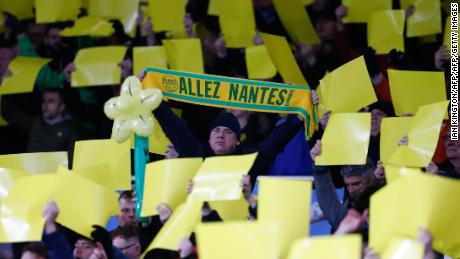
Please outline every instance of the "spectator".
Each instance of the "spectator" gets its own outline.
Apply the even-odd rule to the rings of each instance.
[[[25,247],[22,254],[21,259],[46,259],[50,258],[47,256],[46,250],[46,246],[42,243],[31,243]]]
[[[127,226],[116,229],[118,230],[111,233],[113,246],[117,248],[126,256],[130,259],[136,259],[140,258],[141,252],[141,248],[140,244],[135,228],[131,226]]]

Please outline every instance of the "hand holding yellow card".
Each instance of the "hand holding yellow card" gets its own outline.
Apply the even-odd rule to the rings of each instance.
[[[65,28],[61,31],[60,35],[64,37],[90,36],[99,37],[107,37],[111,35],[114,31],[111,23],[104,19],[99,17],[85,16],[76,20],[73,26]]]
[[[389,163],[396,165],[418,167],[425,167],[430,163],[436,148],[443,119],[448,107],[449,101],[444,101],[420,107],[413,121],[408,133],[408,144],[399,146],[390,158]]]
[[[106,18],[111,19],[117,19],[121,21],[123,25],[125,33],[131,34],[135,31],[136,23],[138,15],[139,4],[140,0],[90,0],[89,5],[88,12],[90,16],[94,16]]]
[[[299,240],[292,245],[288,259],[317,258],[331,258],[352,259],[361,258],[361,251],[362,241],[360,235],[347,235],[345,236],[332,236],[308,238]]]
[[[274,259],[279,258],[279,226],[274,222],[234,222],[230,223],[210,223],[198,225],[196,229],[198,250],[201,258],[206,259],[236,259]]]
[[[0,87],[0,94],[4,95],[5,94],[28,93],[32,92],[33,90],[36,78],[41,68],[52,59],[29,57],[23,57],[19,56],[12,60],[8,67],[12,74],[11,76],[5,77]]]
[[[332,114],[329,120],[321,141],[322,143],[321,154],[316,157],[315,165],[361,165],[365,164],[368,151],[370,132],[371,117],[369,113],[341,113],[339,114]]]
[[[202,201],[233,200],[237,200],[240,199],[242,190],[240,184],[243,175],[247,174],[255,160],[258,153],[253,153],[255,154],[231,156],[218,156],[205,159],[202,165],[193,179],[193,190],[189,197],[195,199]]]
[[[166,54],[165,50],[163,46],[150,46],[148,47],[133,47],[133,73],[137,74],[136,73],[149,67],[154,67],[158,68],[167,69],[167,61]]]
[[[259,179],[258,221],[263,222],[276,222],[280,225],[281,229],[279,234],[280,240],[279,244],[281,251],[283,257],[287,256],[289,249],[291,243],[300,238],[307,236],[309,232],[310,204],[305,201],[310,201],[312,182],[304,180],[285,179],[264,177]]]
[[[422,36],[440,33],[442,31],[441,20],[441,5],[439,0],[401,0],[401,8],[406,10],[409,5],[414,5],[414,12],[411,16],[407,18],[407,37],[411,37]]]
[[[80,50],[77,54],[74,61],[76,69],[72,74],[71,81],[72,87],[95,86],[115,84],[119,84],[121,79],[121,68],[119,64],[124,58],[127,48],[119,46],[112,46],[108,47],[93,47]]]
[[[15,16],[20,20],[22,20],[27,19],[35,17],[34,16],[33,10],[35,6],[34,0],[19,0],[15,1],[7,0],[0,0],[0,10],[13,14]]]
[[[219,0],[217,5],[219,17],[219,22],[225,41],[225,46],[228,48],[243,48],[253,45],[253,39],[256,34],[256,27],[253,8],[251,0]]]
[[[184,30],[183,22],[185,14],[185,8],[187,1],[185,0],[172,0],[168,1],[158,0],[148,0],[148,11],[152,18],[155,31],[157,32],[168,31],[179,31]]]
[[[380,160],[384,162],[384,163],[388,162],[391,157],[398,147],[399,142],[402,137],[408,133],[413,121],[413,117],[394,117],[392,118],[384,118],[381,123],[380,146]]]
[[[194,176],[202,163],[202,158],[179,158],[177,159],[167,159],[147,164],[146,166],[143,197],[141,216],[149,216],[158,214],[156,207],[162,202],[167,204],[173,211],[187,199],[187,189],[188,183]]]

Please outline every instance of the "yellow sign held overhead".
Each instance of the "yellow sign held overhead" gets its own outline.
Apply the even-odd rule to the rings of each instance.
[[[437,176],[422,174],[409,174],[384,187],[372,196],[370,202],[370,209],[369,236],[370,246],[381,254],[388,249],[392,238],[402,236],[413,239],[417,238],[419,234],[418,227],[426,228],[433,235],[433,248],[440,252],[455,258],[460,256],[460,241],[458,237],[460,226],[457,219],[460,218],[460,204],[455,197],[460,197],[460,182],[454,179],[450,179],[442,176]]]
[[[389,246],[382,255],[382,259],[404,259],[408,258],[415,259],[423,259],[424,253],[424,248],[422,244],[410,239],[404,238],[394,238],[391,242]]]
[[[196,225],[199,221],[201,217],[201,212],[202,202],[193,199],[189,199],[179,206],[173,213],[166,223],[161,229],[152,242],[145,251],[142,258],[151,250],[159,248],[175,251],[179,250],[179,243],[181,239],[185,238],[189,238]]]
[[[405,14],[404,10],[389,10],[385,11],[373,12],[370,16],[367,28],[368,42],[369,46],[370,46],[376,50],[376,54],[387,54],[393,49],[399,50],[404,52],[404,37],[403,33],[404,29],[404,18]]]
[[[145,69],[149,67],[154,67],[163,69],[167,69],[167,61],[165,49],[163,46],[151,46],[147,47],[133,47],[133,73],[136,74],[140,71]]]
[[[69,170],[63,166],[59,166],[56,173],[60,174],[71,173],[76,174],[83,177],[88,179],[110,190],[115,190],[113,185],[115,185],[111,176],[111,169],[108,163],[100,163],[102,164],[97,164],[86,166],[78,167],[77,169]]]
[[[347,16],[343,19],[345,23],[367,23],[370,17],[373,12],[389,10],[393,9],[392,8],[392,0],[374,0],[370,1],[366,0],[342,0],[342,4],[347,7]]]
[[[370,135],[371,118],[370,113],[340,113],[338,114],[332,114],[329,120],[321,141],[322,145],[321,150],[321,154],[316,157],[315,165],[361,165],[365,164],[368,150]]]
[[[294,42],[301,42],[305,44],[320,44],[320,40],[304,6],[303,0],[273,0],[273,3],[279,17],[284,27]]]
[[[71,82],[72,87],[97,86],[115,84],[119,84],[121,79],[121,68],[119,64],[124,58],[127,48],[119,46],[112,46],[108,47],[95,47],[83,49],[78,52],[74,61],[76,70],[72,73]]]
[[[209,223],[198,225],[196,231],[198,251],[201,259],[236,259],[275,259],[279,258],[279,235],[280,227],[274,222],[234,222],[230,223]]]
[[[311,181],[301,180],[285,179],[265,177],[259,178],[258,213],[258,221],[263,222],[277,222],[280,226],[280,234],[279,232],[280,242],[277,244],[280,248],[282,257],[286,257],[291,243],[296,240],[309,235],[310,203],[305,201],[310,201],[312,184]]]
[[[131,34],[135,31],[138,14],[139,4],[140,0],[90,0],[89,5],[88,12],[90,16],[94,16],[106,18],[111,19],[116,19],[120,20],[123,25],[125,33]]]
[[[13,1],[9,0],[0,0],[0,10],[10,13],[16,17],[20,20],[28,19],[34,17],[33,9],[35,8],[35,4],[34,0],[17,0]]]
[[[242,191],[240,183],[243,175],[247,174],[255,160],[258,153],[246,155],[220,156],[206,158],[202,165],[193,179],[193,190],[189,198],[197,199],[201,201],[235,200],[240,199]]]
[[[105,179],[109,182],[113,182],[113,188],[117,190],[131,190],[131,168],[130,147],[128,141],[120,144],[111,139],[106,140],[93,140],[79,141],[75,142],[73,165],[73,169],[77,171],[82,167],[84,168],[90,166],[100,165],[101,163],[105,163],[109,164],[111,172],[110,175],[111,179]]]
[[[81,0],[71,0],[67,1],[55,0],[35,0],[36,16],[36,23],[49,23],[67,21],[76,19],[82,5]]]
[[[242,196],[239,200],[223,201],[215,201],[209,202],[209,204],[212,209],[217,211],[224,222],[229,221],[246,220],[248,216],[248,203]]]
[[[398,147],[399,142],[402,137],[408,133],[413,121],[413,117],[395,117],[393,118],[384,118],[381,123],[380,146],[380,160],[386,163],[394,153]]]
[[[204,67],[202,51],[201,47],[201,43],[199,39],[181,39],[177,40],[163,40],[163,44],[165,48],[168,63],[170,68],[175,70],[198,73],[204,73]]]
[[[287,40],[283,37],[264,33],[260,33],[260,37],[261,36],[269,54],[272,61],[286,83],[289,83],[302,86],[307,86],[308,84],[303,75],[292,53]]]
[[[407,29],[406,36],[409,37],[423,36],[428,35],[440,33],[442,32],[441,19],[441,5],[439,0],[401,0],[401,8],[405,10],[409,5],[413,5],[415,9],[414,13],[409,17],[407,19]]]
[[[431,104],[420,107],[413,121],[408,133],[408,144],[399,146],[390,158],[389,163],[402,166],[425,167],[430,163],[436,148],[443,119],[446,113],[449,101],[440,102]]]
[[[242,48],[254,45],[253,44],[253,39],[256,35],[256,27],[252,2],[251,0],[219,0],[217,5],[218,9],[219,21],[220,27],[225,40],[225,44],[227,48]]]
[[[245,53],[248,76],[249,79],[268,79],[272,78],[276,75],[277,71],[275,65],[274,65],[266,48],[263,44],[259,46],[255,46],[247,47]]]
[[[154,30],[157,32],[168,31],[183,31],[184,29],[183,21],[185,16],[185,8],[187,1],[185,0],[172,0],[168,1],[160,0],[148,0],[148,12],[152,18],[152,22],[154,26]]]
[[[52,59],[29,57],[23,57],[19,56],[12,60],[8,67],[12,74],[13,75],[5,77],[0,87],[0,94],[3,95],[7,94],[28,93],[32,92],[33,90],[36,78],[41,68]]]
[[[188,183],[193,177],[202,163],[202,158],[179,158],[177,159],[167,159],[147,164],[145,176],[143,198],[141,216],[149,216],[158,214],[156,207],[161,203],[166,203],[173,211],[182,203],[186,200]]]
[[[403,167],[395,165],[387,164],[384,165],[386,183],[387,182],[389,184],[395,182],[399,177],[411,174],[419,174],[423,173],[419,168]]]
[[[333,236],[317,237],[302,239],[297,241],[292,245],[288,259],[318,258],[330,259],[334,258],[349,259],[354,259],[361,258],[362,242],[360,235],[347,235],[345,236]]]
[[[320,96],[320,106],[322,106],[324,110],[330,110],[335,113],[348,112],[355,112],[364,107],[377,101],[376,95],[366,67],[365,61],[363,55],[341,66],[325,76],[320,82],[320,86],[318,89],[318,93]]]
[[[107,37],[113,34],[114,30],[112,24],[106,20],[99,17],[85,16],[76,20],[73,26],[65,28],[61,31],[60,35],[64,37],[90,36],[99,37]]]
[[[27,172],[33,174],[50,173],[54,173],[57,169],[59,165],[67,166],[68,161],[67,152],[39,152],[37,153],[26,153],[16,154],[0,155],[0,167],[12,169]]]
[[[405,71],[393,70],[389,69],[388,72],[391,95],[396,115],[400,116],[405,113],[410,113],[415,114],[420,106],[446,100],[446,90],[444,74],[443,72],[413,71]]]

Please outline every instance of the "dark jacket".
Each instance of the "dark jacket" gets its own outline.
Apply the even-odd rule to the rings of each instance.
[[[257,152],[259,153],[249,173],[252,183],[254,183],[258,175],[266,174],[269,166],[277,154],[283,150],[285,146],[303,124],[296,116],[289,116],[285,123],[281,124],[272,131],[267,138],[260,143],[256,148],[249,149],[243,148],[237,148],[231,155],[245,154]],[[174,146],[180,157],[208,157],[216,155],[209,146],[202,143],[195,138],[189,131],[184,122],[177,117],[169,107],[167,103],[163,102],[154,112],[155,116],[163,130]]]

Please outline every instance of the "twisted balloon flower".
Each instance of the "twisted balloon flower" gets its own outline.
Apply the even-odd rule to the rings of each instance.
[[[140,136],[147,137],[152,134],[154,125],[152,111],[158,107],[162,100],[162,94],[160,90],[152,88],[143,90],[139,79],[135,76],[131,76],[126,78],[121,87],[120,96],[109,99],[104,106],[104,112],[108,118],[114,120],[112,131],[112,138],[116,140],[119,143],[123,142],[129,138],[131,131],[133,131]]]

